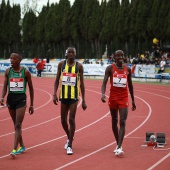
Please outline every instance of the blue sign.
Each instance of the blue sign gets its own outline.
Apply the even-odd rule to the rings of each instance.
[[[24,67],[28,70],[29,70],[31,74],[36,74],[36,64],[32,63],[22,63],[20,64],[23,68]],[[12,65],[9,63],[0,63],[0,72],[5,72],[7,68],[8,68]]]

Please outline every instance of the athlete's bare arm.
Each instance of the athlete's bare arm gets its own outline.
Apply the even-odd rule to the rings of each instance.
[[[85,90],[84,79],[84,75],[83,77],[84,72],[83,65],[80,63],[78,63],[79,72],[80,76],[80,88],[82,96],[82,107],[84,111],[87,107],[85,99]]]
[[[53,103],[56,105],[58,105],[58,101],[57,92],[59,86],[59,82],[61,74],[61,69],[64,62],[65,61],[61,61],[58,65],[58,67],[56,77],[54,84],[54,88],[53,99]]]
[[[132,110],[136,110],[136,107],[134,97],[134,93],[132,81],[131,72],[131,70],[128,66],[128,71],[129,73],[127,78],[129,91],[131,96],[132,102]]]
[[[105,94],[106,88],[107,83],[112,71],[112,65],[108,65],[110,66],[107,66],[105,73],[105,74],[102,85],[101,90],[102,95],[101,100],[102,102],[106,102],[106,98]]]
[[[34,113],[34,91],[31,75],[31,74],[26,68],[25,73],[26,79],[28,84],[30,96],[30,102],[29,113],[32,114]]]
[[[7,92],[8,80],[9,67],[5,72],[4,78],[4,82],[1,96],[0,103],[2,105],[4,105],[4,98]]]

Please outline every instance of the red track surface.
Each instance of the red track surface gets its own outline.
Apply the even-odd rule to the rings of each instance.
[[[56,169],[79,170],[130,170],[134,169],[141,170],[151,169],[158,170],[170,170],[170,144],[170,130],[169,126],[170,118],[170,86],[145,84],[134,83],[135,98],[137,107],[137,111],[133,112],[129,109],[129,112],[126,129],[126,135],[123,143],[123,147],[125,154],[123,158],[116,157],[113,152],[116,146],[115,140],[111,128],[111,120],[108,105],[102,103],[100,99],[101,97],[100,90],[102,82],[101,80],[85,80],[86,92],[86,101],[88,107],[86,111],[82,110],[80,101],[77,112],[76,119],[76,128],[75,139],[73,143],[73,148],[74,154],[69,157],[64,149],[64,145],[66,141],[66,136],[60,122],[60,103],[56,107],[52,101],[54,78],[33,78],[33,82],[35,91],[35,112],[32,116],[28,114],[28,108],[23,124],[23,137],[27,149],[26,153],[19,155],[14,159],[12,159],[9,154],[13,148],[14,130],[7,108],[0,108],[0,169],[5,170],[15,169],[20,170],[52,170]],[[144,144],[145,138],[145,133],[151,131],[155,133],[160,132],[165,132],[167,145],[163,149],[155,150],[151,147],[144,148],[140,146]],[[3,77],[0,75],[0,92],[2,89]],[[108,83],[107,94],[109,94],[109,85]]]

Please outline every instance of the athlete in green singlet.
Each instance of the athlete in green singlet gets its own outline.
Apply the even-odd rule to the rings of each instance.
[[[26,107],[26,86],[28,82],[28,84],[30,96],[30,100],[29,113],[33,115],[34,110],[33,105],[34,95],[34,91],[30,72],[25,68],[20,66],[20,61],[21,63],[22,58],[21,54],[17,52],[13,53],[12,53],[10,57],[11,67],[6,70],[5,75],[4,83],[1,97],[0,102],[1,105],[4,105],[4,98],[7,92],[8,92],[7,99],[7,106],[11,117],[13,121],[15,130],[14,145],[12,152],[10,154],[14,159],[18,153],[19,154],[20,154],[26,151],[22,136],[22,123],[25,115]],[[18,145],[20,145],[19,149]]]

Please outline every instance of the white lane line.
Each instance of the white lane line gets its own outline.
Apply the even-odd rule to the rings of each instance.
[[[43,104],[38,107],[37,107],[33,110],[37,110],[45,106],[50,102],[51,102],[52,98],[52,95],[48,92],[44,90],[36,88],[35,89],[42,91],[46,93],[50,96],[50,98],[47,102]],[[5,120],[10,120],[11,118],[10,117],[5,119],[0,120],[0,122],[7,121]],[[29,113],[27,110],[26,114]]]
[[[36,127],[50,122],[56,119],[60,118],[60,116],[59,116],[55,118],[53,118],[51,119],[38,124],[25,128],[22,129],[22,131],[23,131]],[[0,138],[6,136],[13,134],[14,134],[14,132],[10,132],[2,135],[0,135]]]
[[[62,135],[64,136],[61,136],[57,138],[55,138],[51,140],[41,143],[37,145],[35,145],[31,147],[27,148],[27,150],[41,146],[45,144],[47,144],[53,142],[62,138],[66,137],[66,135]],[[107,113],[107,114],[95,121],[79,129],[74,132],[76,132],[80,131],[90,126],[91,126],[96,123],[105,118],[110,112]],[[0,159],[4,158],[8,156],[9,156],[9,154],[7,155],[1,156]]]
[[[61,136],[57,138],[52,139],[52,140],[41,143],[37,145],[35,145],[31,147],[27,148],[27,150],[38,147],[39,146],[43,146],[41,145],[47,144],[60,139],[66,137],[66,135],[62,135],[64,136]],[[78,132],[88,127],[93,125],[94,124],[95,124],[105,118],[110,112],[109,110],[109,112],[100,118],[93,122],[75,131],[76,132]],[[9,154],[7,155],[1,156],[0,159],[2,159],[9,156]],[[78,104],[78,108],[82,102],[82,98],[80,98],[80,103]],[[99,93],[100,94],[99,92],[94,91],[95,93]],[[107,95],[106,97],[108,97]]]
[[[161,159],[149,168],[146,170],[151,170],[155,168],[157,166],[169,157],[170,157],[170,152]]]
[[[0,105],[0,109],[7,107],[6,106],[6,104],[2,105]]]
[[[111,143],[107,145],[106,145],[103,147],[95,151],[88,154],[73,161],[66,164],[55,169],[55,170],[59,170],[69,166],[70,165],[71,165],[84,159],[99,152],[116,143],[116,141]],[[141,100],[148,106],[149,110],[148,116],[146,118],[139,126],[130,132],[126,135],[125,134],[125,138],[127,137],[138,130],[138,129],[144,125],[151,115],[152,111],[152,110],[150,106],[146,101],[139,97],[135,96],[137,98]]]
[[[62,138],[66,136],[66,135],[59,137],[49,141],[44,142],[40,144],[27,148],[28,151],[29,149],[37,147],[42,145],[47,144],[51,142],[55,141]],[[77,132],[86,128],[96,123],[101,120],[107,116],[109,116],[107,115],[111,112],[109,112],[101,118],[88,125],[83,127],[83,128],[76,130],[76,132]],[[10,155],[3,155],[5,156],[1,156],[0,159],[4,158]],[[88,90],[99,94],[101,94],[101,93],[91,90]],[[106,146],[107,147],[115,143],[115,142],[112,143]],[[140,126],[137,127],[140,128]],[[127,136],[126,134],[125,138]],[[143,101],[145,102],[144,99]],[[142,123],[141,126],[143,125]],[[131,134],[130,132],[129,135]],[[108,97],[107,95],[106,97]]]
[[[153,93],[140,90],[135,90],[138,91],[150,94],[164,98],[169,100],[170,98],[165,96]]]
[[[61,117],[62,116],[59,116],[48,120],[35,125],[25,128],[22,129],[22,131],[26,130],[39,126],[50,122]],[[0,137],[8,136],[9,135],[14,134],[14,130],[13,132],[10,132],[6,134],[2,135],[0,135]],[[82,102],[82,98],[80,98],[80,102],[77,107],[79,107]]]
[[[81,160],[91,155],[93,155],[93,154],[98,152],[114,144],[116,142],[112,142],[114,143],[109,144],[102,148],[100,148],[100,149],[93,152],[83,157],[69,163],[64,165],[62,167],[56,168],[58,169],[56,170],[61,169]],[[151,114],[151,108],[148,103],[143,100],[148,106],[150,108],[150,112],[149,114],[143,123],[141,124],[135,129],[126,135],[125,138],[132,134],[133,133],[137,130],[142,126],[143,126],[143,125],[149,118]],[[62,138],[66,136],[66,135],[59,137],[49,141],[42,143],[38,145],[32,146],[34,147],[26,148],[28,149],[35,148],[35,147],[43,145],[57,140]],[[85,128],[87,128],[85,127],[82,128],[76,131],[77,132]],[[9,155],[5,155],[1,157],[0,158],[1,160],[2,158],[7,156]],[[104,116],[105,117],[107,116],[109,112]],[[90,125],[90,124],[86,126],[89,127],[87,126],[92,126]],[[102,93],[96,92],[97,93],[101,94]],[[155,95],[156,94],[150,93],[151,94]],[[161,95],[157,95],[159,96],[163,97]],[[137,97],[138,98],[142,100],[141,98]],[[93,90],[88,90],[91,91]],[[165,158],[166,159],[168,156]],[[165,159],[160,159],[163,160]],[[167,98],[166,96],[165,98]]]

